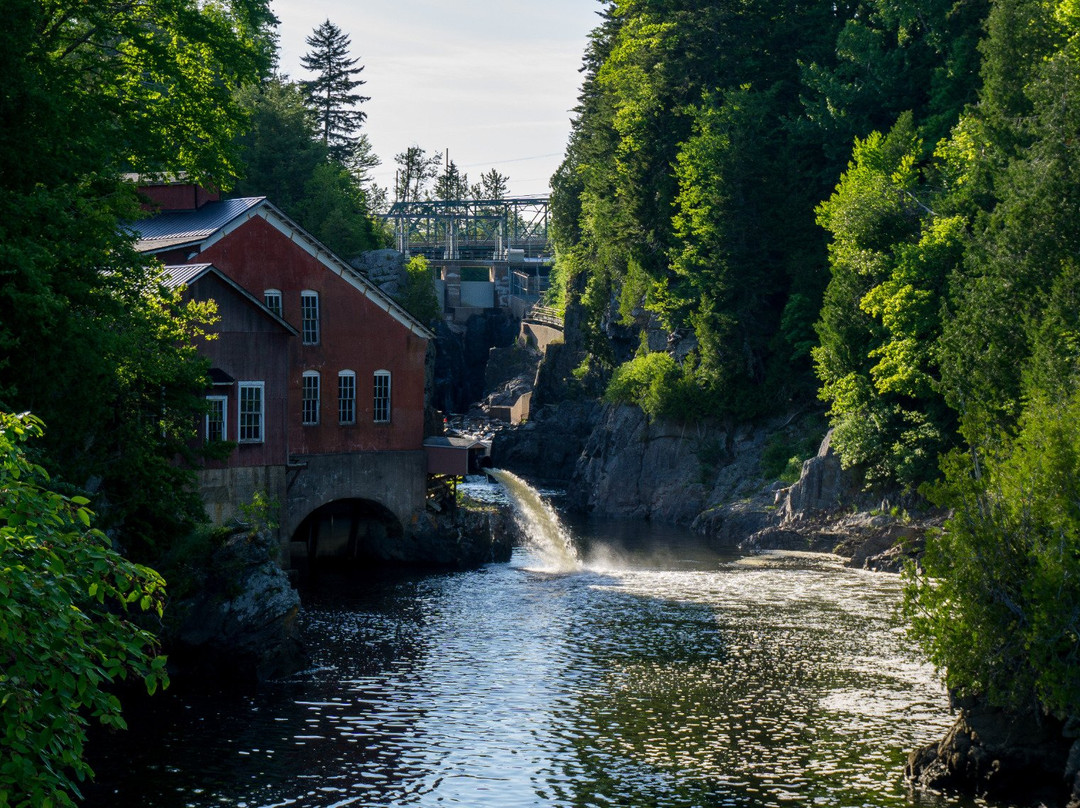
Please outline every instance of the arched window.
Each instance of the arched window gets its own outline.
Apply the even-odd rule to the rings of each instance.
[[[279,317],[282,317],[283,309],[282,291],[275,289],[268,289],[264,291],[264,302],[267,308]]]
[[[374,373],[374,392],[373,407],[374,413],[373,418],[374,422],[389,422],[391,418],[391,372],[384,370],[379,370]]]
[[[356,424],[356,375],[354,371],[344,370],[338,373],[339,415],[339,423],[345,425]]]
[[[307,425],[315,425],[319,423],[320,398],[320,374],[316,371],[304,371],[302,378],[302,424]]]

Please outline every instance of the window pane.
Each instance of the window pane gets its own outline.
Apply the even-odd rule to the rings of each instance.
[[[303,378],[302,395],[302,423],[308,425],[319,424],[320,378],[318,374],[305,374]]]
[[[374,422],[389,422],[390,418],[390,373],[383,371],[375,373],[374,380]]]
[[[267,290],[264,294],[264,300],[266,307],[279,317],[282,316],[282,292],[275,290]]]
[[[356,381],[354,373],[339,373],[339,422],[343,424],[350,424],[355,423],[356,417],[355,413]]]
[[[209,442],[226,440],[226,399],[222,397],[208,397],[209,410],[206,421],[206,440]]]
[[[263,390],[262,383],[240,383],[239,390],[239,422],[238,426],[239,440],[243,442],[261,442],[263,438]]]

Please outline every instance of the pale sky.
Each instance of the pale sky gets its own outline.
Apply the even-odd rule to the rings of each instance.
[[[582,76],[578,73],[589,32],[598,24],[598,0],[354,0],[273,0],[273,8],[280,20],[280,70],[294,79],[310,78],[299,62],[308,49],[304,39],[327,17],[352,38],[352,54],[365,68],[359,77],[368,82],[356,91],[372,98],[361,107],[367,114],[365,130],[383,164],[376,171],[376,181],[385,188],[393,185],[395,154],[416,143],[431,153],[449,151],[450,159],[476,183],[481,173],[493,167],[509,177],[509,193],[514,196],[547,195],[549,179],[562,160]]]

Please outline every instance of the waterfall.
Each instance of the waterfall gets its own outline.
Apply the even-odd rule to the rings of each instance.
[[[486,469],[487,473],[503,485],[513,509],[515,519],[525,538],[529,549],[539,558],[545,571],[558,572],[574,571],[581,568],[581,562],[573,543],[572,536],[563,525],[554,509],[541,496],[538,491],[512,472],[496,469]]]

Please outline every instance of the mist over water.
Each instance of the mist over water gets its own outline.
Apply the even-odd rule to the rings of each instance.
[[[562,573],[581,570],[581,561],[572,536],[566,529],[556,511],[535,488],[513,473],[497,469],[490,469],[487,473],[504,487],[516,521],[529,548],[540,563],[540,569],[547,572]]]
[[[901,775],[908,751],[941,737],[951,722],[944,690],[908,642],[897,614],[899,583],[896,577],[846,569],[834,557],[784,553],[745,557],[718,552],[685,530],[647,523],[572,519],[545,526],[544,539],[516,549],[512,561],[467,572],[325,575],[303,592],[305,629],[312,656],[309,670],[238,699],[191,693],[168,693],[92,761],[101,778],[84,805],[182,808],[300,806],[318,808],[458,805],[479,808],[522,806],[661,808],[819,806],[885,808],[915,805],[968,806],[969,802],[910,792]]]

